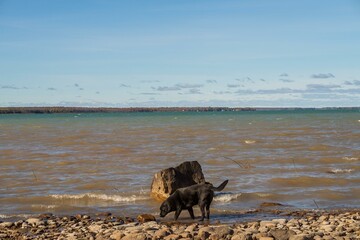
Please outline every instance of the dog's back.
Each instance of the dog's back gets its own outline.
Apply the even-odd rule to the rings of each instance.
[[[205,207],[207,212],[207,218],[209,218],[210,209],[210,205],[213,199],[214,191],[222,191],[229,181],[227,180],[217,187],[214,187],[212,184],[207,182],[194,185],[187,187],[177,189],[162,205],[160,209],[161,209],[161,216],[165,216],[168,212],[173,211],[177,211],[175,215],[176,220],[182,209],[187,209],[189,212],[192,218],[194,218],[192,207],[195,205],[199,205],[202,213],[202,220],[205,216]]]

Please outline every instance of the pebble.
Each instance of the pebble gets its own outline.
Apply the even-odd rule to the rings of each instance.
[[[96,240],[109,239],[116,240],[139,239],[137,240],[160,239],[168,240],[177,239],[208,239],[213,240],[217,239],[246,240],[322,240],[339,239],[348,240],[357,239],[360,234],[360,213],[356,210],[349,212],[332,213],[304,211],[301,215],[299,212],[289,213],[287,218],[279,218],[232,224],[222,224],[218,222],[202,224],[196,223],[163,223],[152,220],[147,222],[137,222],[133,219],[127,218],[117,218],[108,213],[98,214],[106,219],[99,218],[93,219],[87,215],[80,215],[64,217],[59,217],[49,214],[44,217],[26,219],[15,222],[0,222],[0,239],[89,239]]]

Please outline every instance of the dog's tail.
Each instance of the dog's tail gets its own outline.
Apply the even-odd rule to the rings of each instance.
[[[215,191],[222,191],[225,187],[227,184],[229,180],[225,180],[222,184],[217,187],[212,187],[212,190]]]

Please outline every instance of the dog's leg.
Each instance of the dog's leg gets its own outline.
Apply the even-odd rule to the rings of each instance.
[[[179,206],[176,210],[174,218],[176,222],[176,220],[177,220],[182,210],[181,206],[180,208]]]
[[[188,211],[192,219],[195,219],[193,209],[194,208],[190,207],[189,206]]]
[[[210,204],[206,205],[206,217],[209,221],[210,211]]]
[[[202,205],[199,205],[201,212],[202,216],[200,221],[203,221],[205,217],[205,208],[204,204],[200,204]]]

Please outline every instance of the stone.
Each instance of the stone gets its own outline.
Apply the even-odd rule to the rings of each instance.
[[[143,228],[142,226],[132,226],[134,227],[129,227],[125,229],[126,232],[135,233],[137,233],[142,232]]]
[[[11,227],[15,224],[11,222],[2,222],[4,223],[0,223],[0,227],[6,228],[10,228]]]
[[[191,233],[191,232],[195,232],[194,231],[198,226],[198,224],[194,224],[190,225],[184,230]]]
[[[147,238],[145,234],[141,233],[133,233],[129,234],[121,238],[121,240],[146,240]]]
[[[120,240],[121,238],[125,236],[125,234],[124,234],[120,231],[119,230],[115,230],[110,236],[110,239],[116,240]]]
[[[192,235],[188,232],[182,232],[180,235],[181,238],[192,238]]]
[[[214,227],[214,231],[213,233],[214,237],[220,239],[224,239],[229,235],[233,235],[234,231],[234,230],[230,228],[230,226],[223,225],[223,226]]]
[[[297,234],[299,235],[294,235],[289,237],[289,240],[309,240],[313,239],[313,236],[310,236],[306,234]]]
[[[30,218],[26,220],[27,223],[32,226],[38,226],[44,224],[44,222],[37,218]]]
[[[205,179],[200,164],[196,161],[187,162],[182,163],[178,166],[174,168],[173,167],[166,169],[162,170],[154,175],[151,186],[150,195],[154,198],[161,201],[164,200],[172,194],[176,189],[189,186],[200,183],[205,182]]]
[[[161,230],[157,230],[154,234],[154,237],[159,238],[163,238],[171,234],[168,229],[159,229]]]
[[[274,223],[285,225],[287,223],[287,219],[273,219],[272,222],[276,222]]]
[[[52,213],[42,213],[44,214],[40,214],[39,217],[41,219],[48,219],[54,216],[53,215]]]
[[[153,221],[157,221],[156,220],[155,216],[154,216],[150,214],[142,214],[137,216],[137,220],[141,223]]]
[[[273,237],[277,240],[287,240],[292,236],[296,234],[295,232],[291,230],[279,229],[272,229],[269,231],[269,235]]]
[[[253,239],[251,234],[243,233],[239,233],[237,234],[232,236],[231,240],[251,240]]]
[[[96,225],[91,225],[88,227],[89,231],[95,233],[99,232],[102,227],[100,226],[102,225],[98,225],[94,224]]]
[[[274,240],[274,238],[272,237],[260,237],[259,240]]]
[[[198,232],[198,237],[201,239],[208,239],[211,234],[210,232],[211,232],[215,229],[211,227],[203,227],[199,229]]]
[[[176,234],[171,234],[163,238],[165,240],[176,240],[180,239],[180,236]]]
[[[326,232],[331,232],[335,230],[336,226],[334,225],[322,225],[321,228],[323,230]]]
[[[108,212],[99,212],[95,214],[96,216],[101,217],[108,217],[112,215],[112,213]]]
[[[197,239],[199,239],[204,240],[209,239],[209,238],[211,234],[208,232],[204,231],[200,233],[199,233],[197,237]]]
[[[260,227],[274,228],[276,226],[276,222],[270,221],[261,221],[260,223]]]

